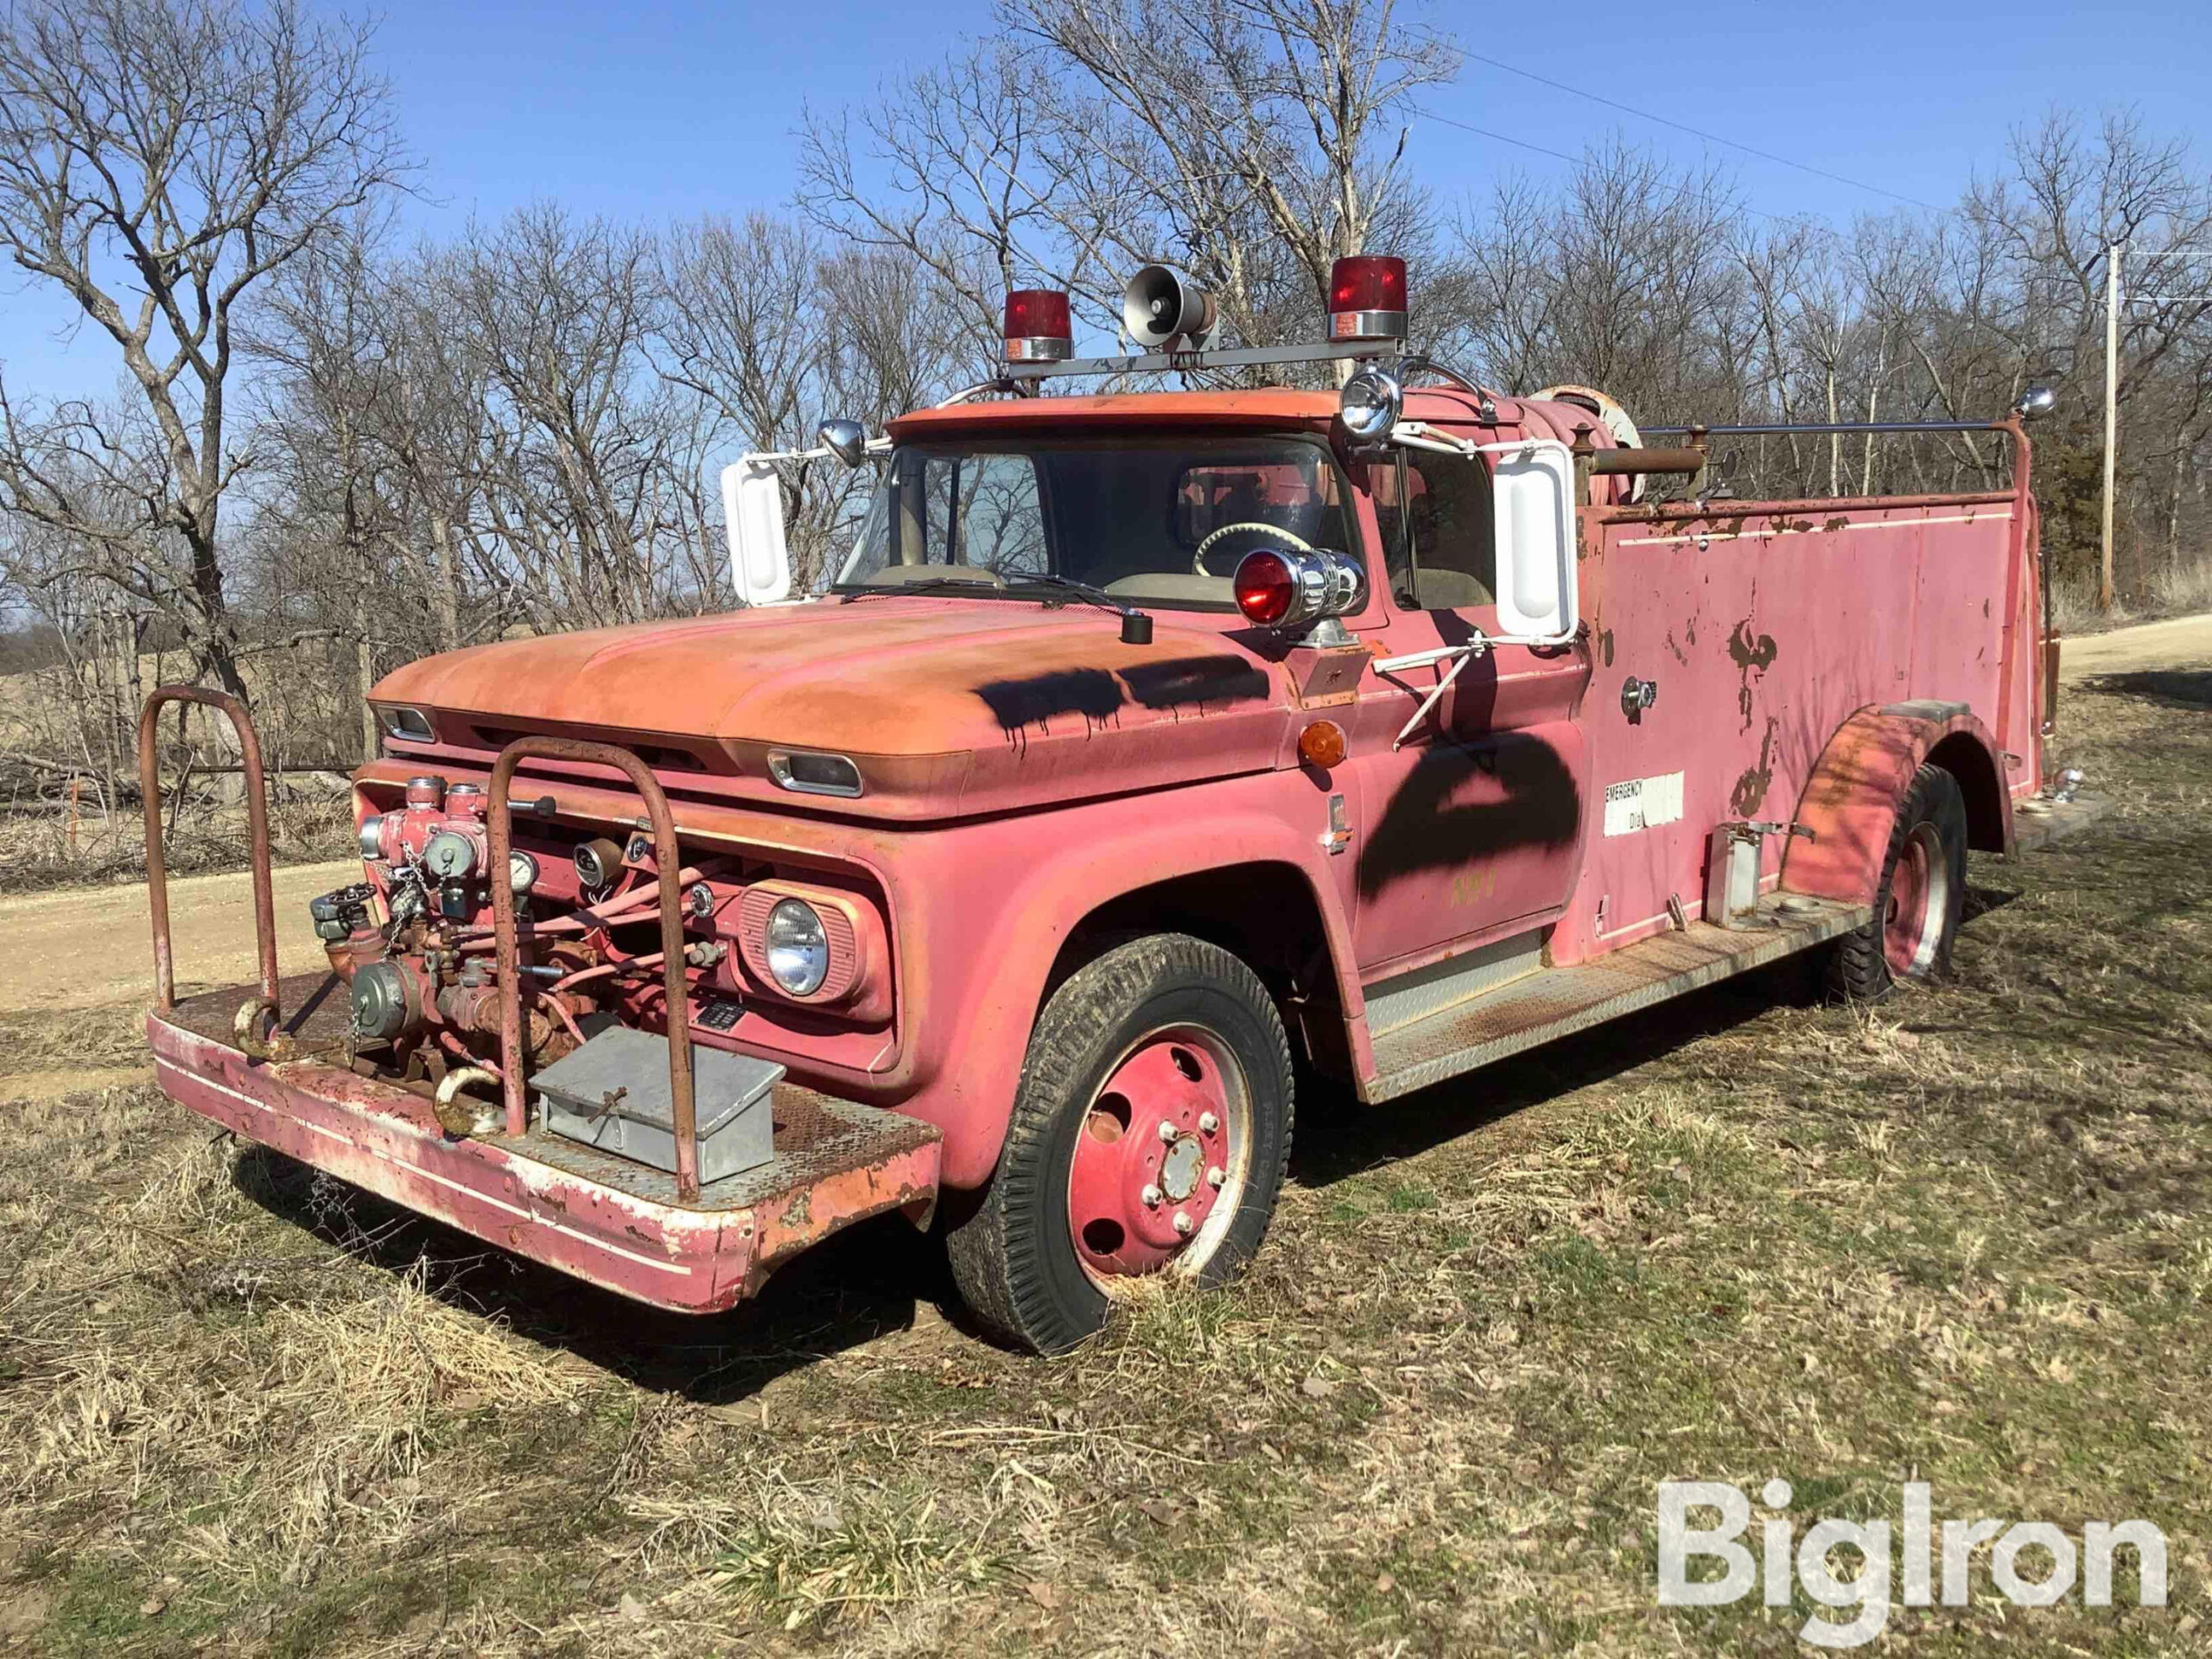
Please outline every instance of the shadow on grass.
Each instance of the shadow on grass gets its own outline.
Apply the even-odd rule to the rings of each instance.
[[[2195,712],[2212,709],[2212,668],[2144,670],[2097,676],[2083,682],[2085,688],[2097,692],[2135,696],[2165,706]]]
[[[505,1251],[257,1146],[240,1157],[235,1179],[240,1190],[268,1212],[379,1268],[398,1274],[423,1263],[430,1293],[639,1385],[710,1405],[745,1399],[776,1378],[823,1357],[912,1328],[931,1306],[955,1313],[958,1305],[942,1254],[897,1215],[877,1217],[836,1235],[776,1273],[756,1298],[723,1314],[686,1316],[645,1306]]]

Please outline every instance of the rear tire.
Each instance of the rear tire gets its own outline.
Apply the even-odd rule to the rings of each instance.
[[[1211,1286],[1230,1278],[1260,1246],[1281,1187],[1291,1142],[1294,1087],[1289,1045],[1274,1001],[1251,968],[1225,950],[1187,936],[1163,933],[1120,944],[1077,971],[1052,993],[1032,1034],[1005,1145],[991,1182],[946,1236],[953,1277],[975,1318],[1002,1340],[1041,1352],[1065,1351],[1105,1324],[1117,1286],[1145,1273],[1171,1273]]]
[[[1872,1002],[1887,996],[1900,979],[1930,979],[1947,972],[1965,900],[1967,823],[1962,793],[1954,776],[1938,766],[1923,765],[1904,796],[1895,818],[1870,922],[1840,941],[1828,961],[1827,988],[1839,999]]]

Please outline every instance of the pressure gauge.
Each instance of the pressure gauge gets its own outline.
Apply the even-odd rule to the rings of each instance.
[[[474,868],[476,857],[474,845],[467,836],[449,830],[442,830],[430,836],[424,849],[423,866],[433,877],[442,881],[464,880]]]
[[[539,867],[536,859],[529,853],[518,849],[511,852],[509,861],[510,889],[517,895],[525,894],[531,890],[539,874]]]

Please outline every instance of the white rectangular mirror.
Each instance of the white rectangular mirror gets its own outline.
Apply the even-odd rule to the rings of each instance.
[[[748,606],[773,603],[786,598],[791,586],[791,569],[785,534],[781,484],[772,457],[749,454],[721,471],[721,483],[734,580],[740,601]]]
[[[1484,452],[1497,455],[1493,478],[1497,558],[1496,592],[1502,636],[1535,644],[1565,643],[1573,638],[1579,621],[1571,454],[1564,444],[1547,439],[1484,446]]]

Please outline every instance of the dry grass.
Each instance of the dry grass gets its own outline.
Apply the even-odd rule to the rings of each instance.
[[[2096,607],[2094,583],[2061,584],[2053,588],[2053,614],[2063,633],[2069,637],[2095,633],[2146,621],[2212,612],[2212,558],[2201,557],[2183,564],[2162,568],[2151,577],[2144,592],[2118,597],[2111,611],[2101,611]]]
[[[1253,1274],[1229,1294],[1153,1293],[1086,1351],[1052,1363],[1008,1357],[946,1325],[942,1271],[889,1221],[790,1269],[752,1310],[703,1324],[649,1317],[208,1135],[143,1087],[10,1109],[0,1125],[0,1638],[45,1653],[449,1654],[1788,1652],[1811,1606],[1668,1611],[1654,1605],[1653,1486],[1670,1476],[1794,1483],[1797,1513],[1895,1519],[1902,1479],[1929,1479],[1939,1515],[2155,1519],[2173,1541],[2168,1610],[1899,1609],[1885,1641],[1942,1653],[2120,1654],[2206,1650],[2206,1397],[2212,1343],[2212,677],[2164,674],[2071,700],[2067,747],[2120,804],[2108,828],[2017,867],[1982,861],[1955,981],[1870,1011],[1811,1006],[1783,976],[1710,995],[1377,1111],[1309,1101],[1281,1221]]]

